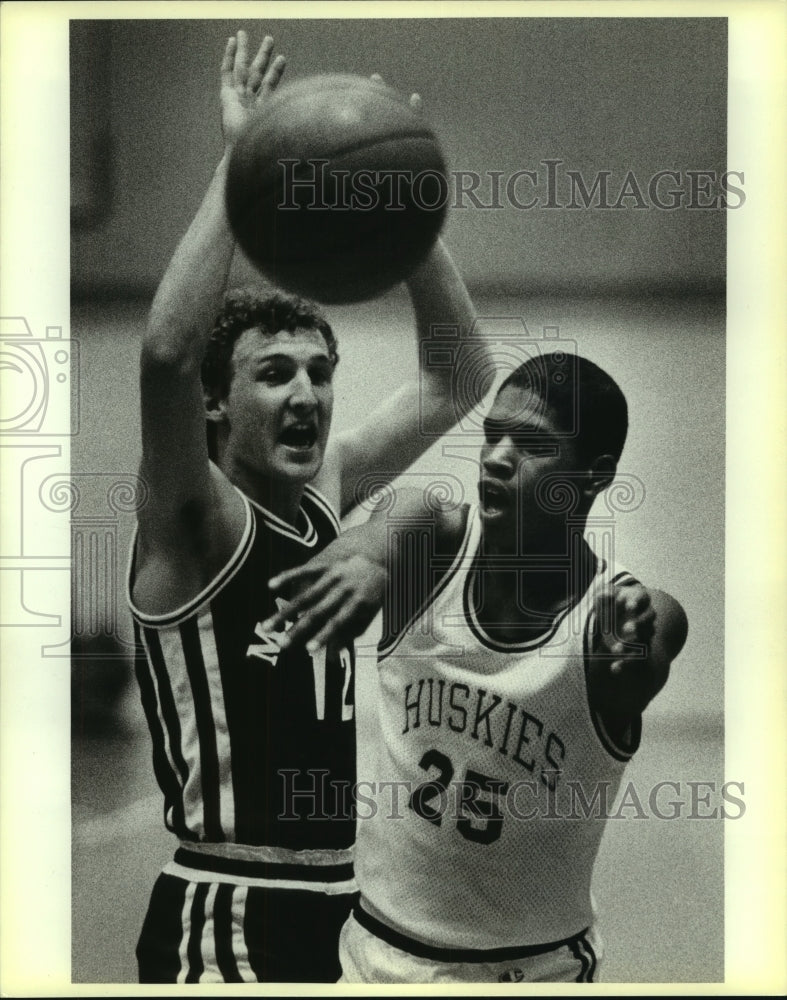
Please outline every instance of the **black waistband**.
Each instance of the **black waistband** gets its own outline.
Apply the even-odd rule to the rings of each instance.
[[[411,938],[393,929],[370,915],[360,904],[356,903],[353,909],[353,915],[357,922],[379,938],[399,949],[415,956],[435,961],[455,963],[483,963],[513,960],[547,953],[565,946],[569,946],[582,939],[587,932],[587,928],[571,937],[546,944],[517,946],[488,949],[443,948],[429,945]]]
[[[255,878],[309,881],[318,882],[339,882],[351,880],[355,876],[352,862],[326,865],[317,865],[255,861],[229,858],[179,848],[174,854],[174,861],[180,865],[202,871]]]

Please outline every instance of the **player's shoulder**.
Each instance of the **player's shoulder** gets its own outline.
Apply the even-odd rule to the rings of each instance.
[[[404,486],[394,484],[380,487],[373,499],[377,507],[376,516],[382,515],[403,523],[428,521],[434,524],[442,537],[448,538],[464,531],[470,506],[466,504],[443,499],[438,491],[430,487]]]
[[[386,518],[393,531],[426,533],[430,536],[431,544],[425,552],[420,546],[407,547],[413,558],[421,559],[431,557],[444,562],[446,558],[452,558],[459,550],[467,532],[471,509],[468,503],[445,502],[433,491],[408,487],[389,491],[380,497],[380,510],[372,516]]]

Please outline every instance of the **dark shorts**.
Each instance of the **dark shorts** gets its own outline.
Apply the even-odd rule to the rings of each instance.
[[[137,947],[140,983],[336,982],[341,974],[338,953],[339,933],[357,898],[357,892],[327,893],[311,889],[264,887],[223,882],[195,881],[163,872],[156,881]]]

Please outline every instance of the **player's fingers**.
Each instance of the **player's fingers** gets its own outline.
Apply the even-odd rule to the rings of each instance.
[[[332,639],[337,639],[343,634],[346,627],[355,619],[359,609],[357,605],[347,602],[340,606],[339,610],[324,625],[307,644],[307,650],[312,654],[327,644]],[[366,627],[363,620],[358,618],[356,631],[361,631]]]
[[[286,58],[282,55],[277,55],[269,67],[262,81],[260,89],[260,93],[267,93],[274,90],[278,86],[286,67]]]
[[[384,83],[383,79],[381,75],[377,73],[370,74],[370,79],[375,83],[380,84]]]
[[[650,605],[650,596],[648,592],[645,588],[639,587],[626,590],[621,590],[620,595],[621,603],[625,612],[630,615],[634,615],[639,614],[647,609]]]
[[[308,579],[315,579],[325,572],[326,567],[319,564],[306,564],[301,566],[285,571],[270,579],[268,585],[271,590],[278,591],[283,589],[288,585],[292,583],[302,582]]]
[[[291,611],[297,615],[302,615],[309,612],[317,606],[318,602],[322,601],[326,594],[332,591],[336,583],[326,574],[319,578],[315,583],[293,595],[289,603]]]
[[[311,607],[303,614],[298,619],[291,629],[286,633],[287,645],[291,645],[296,642],[303,641],[307,642],[316,635],[330,617],[337,613],[344,600],[344,595],[331,590],[324,599]]]
[[[233,81],[233,70],[236,48],[236,39],[234,35],[228,38],[224,52],[221,65],[221,79],[222,85],[231,85]]]
[[[243,30],[237,31],[237,40],[235,56],[233,68],[233,79],[236,86],[241,87],[245,87],[248,76],[248,34]]]
[[[653,636],[655,632],[655,625],[656,615],[654,610],[648,605],[644,611],[637,615],[629,617],[624,621],[619,633],[629,641],[635,641],[648,642]]]
[[[266,631],[273,631],[283,626],[285,620],[293,621],[299,617],[308,614],[324,597],[331,589],[332,583],[324,576],[313,585],[300,592],[287,602],[284,608],[279,610],[262,623],[261,628]]]
[[[254,93],[258,90],[265,72],[267,68],[274,42],[270,35],[266,35],[263,40],[258,51],[250,65],[247,82],[247,88]]]
[[[410,96],[410,106],[416,113],[421,114],[423,113],[423,102],[420,94],[415,93]]]
[[[268,618],[259,624],[259,628],[264,632],[283,632],[287,621],[292,621],[294,616],[291,611],[289,602],[281,602],[281,606]]]

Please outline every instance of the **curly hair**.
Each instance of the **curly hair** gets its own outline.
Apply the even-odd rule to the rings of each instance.
[[[589,462],[603,454],[611,454],[617,463],[621,455],[628,431],[628,408],[624,394],[609,374],[586,358],[556,352],[530,358],[505,379],[497,393],[510,385],[532,392],[539,396],[560,427],[568,433],[576,432],[575,445],[580,458]]]
[[[201,381],[206,389],[223,397],[228,393],[232,377],[232,357],[235,343],[243,332],[252,328],[259,328],[264,334],[272,336],[281,331],[293,333],[298,329],[317,330],[322,334],[328,348],[330,358],[335,369],[339,359],[337,340],[329,324],[315,303],[274,288],[260,290],[246,288],[230,290],[225,296],[223,308],[215,322],[201,367]]]

